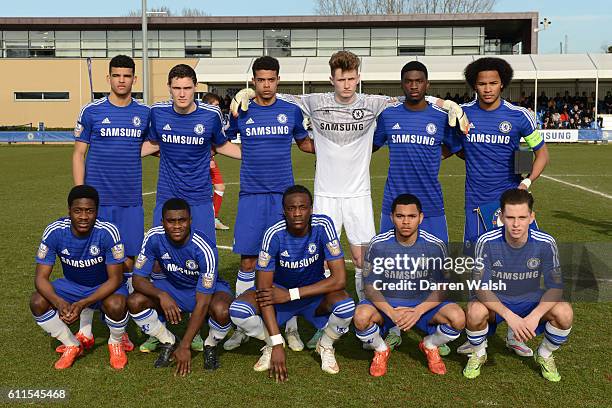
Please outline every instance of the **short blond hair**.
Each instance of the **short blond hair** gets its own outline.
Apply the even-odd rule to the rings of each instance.
[[[332,76],[335,72],[339,68],[342,72],[346,71],[359,70],[360,62],[358,56],[353,53],[349,51],[342,50],[335,53],[330,57],[329,63]]]

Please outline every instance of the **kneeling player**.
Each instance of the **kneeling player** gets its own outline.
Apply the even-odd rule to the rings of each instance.
[[[190,207],[184,199],[172,198],[164,203],[162,210],[162,226],[153,228],[146,233],[141,252],[136,260],[133,278],[134,291],[127,300],[130,314],[143,332],[158,339],[160,343],[160,353],[154,364],[156,368],[168,366],[174,357],[177,361],[177,374],[186,375],[191,371],[191,358],[190,345],[194,337],[200,330],[206,315],[208,314],[209,334],[204,343],[204,369],[216,370],[219,366],[216,346],[225,336],[231,327],[228,309],[233,299],[233,295],[227,283],[218,277],[218,255],[216,247],[201,231],[191,230],[191,220]],[[171,324],[178,324],[181,320],[181,312],[191,312],[186,331],[179,345],[175,337],[166,327],[158,315],[158,310]],[[156,260],[167,278],[149,280]]]
[[[30,308],[37,323],[48,333],[63,343],[62,355],[55,365],[55,369],[65,369],[71,367],[76,358],[82,354],[83,346],[71,332],[68,325],[76,321],[84,308],[101,309],[104,313],[110,332],[108,343],[111,367],[121,370],[127,363],[127,357],[121,340],[128,322],[126,303],[128,291],[123,279],[123,263],[126,259],[119,232],[115,225],[97,220],[99,197],[97,191],[93,187],[86,185],[78,185],[71,190],[68,197],[69,217],[60,219],[52,223],[45,229],[37,254],[37,262],[35,284],[36,290],[30,299]],[[60,258],[64,277],[50,282],[49,278],[52,272],[56,256]]]
[[[257,290],[249,289],[231,304],[230,313],[233,322],[249,336],[267,341],[261,357],[254,367],[256,371],[269,370],[269,375],[279,381],[287,380],[286,358],[283,339],[278,328],[294,316],[301,315],[323,333],[316,345],[316,351],[321,355],[321,370],[334,375],[340,371],[335,358],[334,342],[347,332],[355,309],[354,301],[345,290],[346,276],[343,253],[331,219],[324,215],[312,214],[312,195],[304,186],[295,185],[285,191],[282,200],[285,219],[268,228],[264,236],[257,264],[256,281]],[[323,261],[327,261],[331,274],[327,279],[324,273]]]
[[[465,325],[465,316],[463,310],[456,304],[443,300],[443,291],[428,289],[431,283],[443,281],[442,266],[447,255],[447,250],[444,242],[419,227],[423,219],[420,200],[412,194],[400,194],[391,204],[391,217],[395,228],[372,238],[365,260],[366,299],[361,302],[356,309],[354,322],[357,336],[361,341],[374,347],[374,356],[370,368],[370,375],[375,376],[383,376],[387,370],[387,363],[391,350],[382,337],[390,328],[396,326],[405,331],[415,327],[428,334],[419,344],[419,348],[426,356],[429,369],[433,374],[446,374],[446,367],[439,354],[438,347],[458,338]]]
[[[541,369],[542,375],[549,381],[558,382],[561,378],[551,354],[566,342],[573,323],[573,310],[570,304],[562,300],[562,280],[557,247],[554,238],[546,233],[528,228],[534,218],[533,207],[533,198],[528,191],[516,188],[505,191],[500,200],[501,216],[504,226],[481,235],[475,246],[476,260],[482,260],[482,267],[474,271],[474,279],[489,283],[489,288],[476,291],[477,298],[468,304],[466,332],[473,351],[463,372],[464,376],[471,379],[479,376],[481,367],[487,360],[487,336],[493,334],[498,324],[505,320],[519,341],[526,341],[544,332],[545,336],[534,356]],[[545,290],[539,285],[543,275]]]

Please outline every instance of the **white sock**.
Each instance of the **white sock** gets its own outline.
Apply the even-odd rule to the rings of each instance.
[[[108,341],[109,344],[116,344],[121,343],[123,334],[125,333],[125,330],[129,321],[129,315],[126,313],[125,317],[119,321],[115,321],[111,319],[105,314],[105,321],[109,328],[110,333]]]
[[[205,340],[204,345],[214,347],[221,341],[225,338],[227,334],[232,327],[231,322],[224,326],[218,323],[209,317],[208,321],[209,329],[209,334]]]
[[[486,355],[487,340],[488,328],[488,324],[483,330],[472,331],[466,328],[466,333],[469,341],[473,349],[475,354],[479,357]]]
[[[427,336],[423,339],[425,347],[432,349],[436,348],[441,345],[447,343],[456,339],[461,335],[461,331],[455,329],[449,325],[445,324],[439,324],[433,334]]]
[[[356,267],[355,270],[355,288],[358,298],[359,302],[361,302],[364,298],[365,300],[365,294],[364,290],[363,283],[362,269]]]
[[[550,357],[554,351],[556,351],[560,346],[566,342],[569,335],[571,331],[571,328],[567,329],[560,329],[553,326],[550,322],[546,322],[545,329],[544,338],[538,349],[538,354],[543,357],[546,358]]]
[[[400,337],[401,337],[401,331],[399,327],[398,326],[394,326],[390,329],[389,330],[389,334],[394,334]]]
[[[71,332],[69,328],[59,317],[59,315],[55,309],[52,309],[40,316],[33,316],[39,326],[46,332],[53,337],[57,339],[65,345],[68,346],[78,346],[81,344]]]
[[[232,322],[248,336],[262,340],[266,339],[264,324],[262,318],[258,315],[256,315],[253,307],[247,302],[239,300],[234,300],[230,306],[229,311]]]
[[[131,316],[144,333],[157,338],[162,343],[174,344],[176,340],[174,335],[161,322],[155,309],[147,309],[137,314],[130,314]]]
[[[351,297],[337,302],[332,307],[332,312],[324,329],[324,333],[321,338],[321,345],[327,348],[332,347],[334,342],[340,338],[343,334],[347,333],[355,311],[355,302]]]
[[[376,351],[381,352],[386,351],[388,347],[386,343],[380,334],[380,328],[376,323],[371,326],[363,331],[356,330],[356,337],[364,343],[369,343],[373,346]]]
[[[214,193],[222,197],[224,195],[224,191],[214,190]]]
[[[285,333],[287,333],[291,331],[298,331],[297,316],[294,316],[286,322],[285,329]]]
[[[251,288],[255,285],[255,271],[239,271],[238,274],[236,284],[236,297],[240,296],[242,293]]]
[[[85,308],[81,311],[79,325],[80,325],[79,330],[82,334],[89,338],[93,337],[92,329],[93,317],[94,313],[94,309],[89,308]]]

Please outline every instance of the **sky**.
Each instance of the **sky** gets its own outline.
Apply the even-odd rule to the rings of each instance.
[[[493,11],[502,12],[514,12],[537,11],[541,21],[545,17],[553,23],[546,30],[539,33],[539,54],[560,53],[560,42],[565,49],[565,38],[567,34],[567,53],[603,52],[602,45],[612,45],[612,10],[609,0],[585,0],[575,1],[551,0],[498,0]],[[251,0],[235,0],[228,2],[214,0],[147,0],[148,8],[166,6],[179,13],[184,8],[197,8],[205,11],[213,16],[302,15],[314,14],[316,0],[303,0],[296,2],[284,0],[269,0],[256,2]],[[140,9],[142,0],[106,0],[98,2],[80,2],[65,0],[46,1],[42,0],[21,0],[3,8],[0,15],[4,17],[46,17],[77,16],[125,16],[129,10]],[[82,4],[78,8],[75,4]]]

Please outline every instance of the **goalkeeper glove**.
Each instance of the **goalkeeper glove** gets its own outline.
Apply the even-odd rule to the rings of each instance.
[[[232,100],[230,106],[230,110],[233,116],[236,117],[238,116],[239,108],[245,112],[249,109],[248,108],[249,101],[255,97],[255,91],[249,88],[244,88],[237,93]]]
[[[468,134],[470,123],[467,116],[459,105],[453,101],[449,100],[444,100],[443,104],[443,108],[448,112],[448,122],[450,126],[455,127],[459,124],[459,128],[464,134]]]

